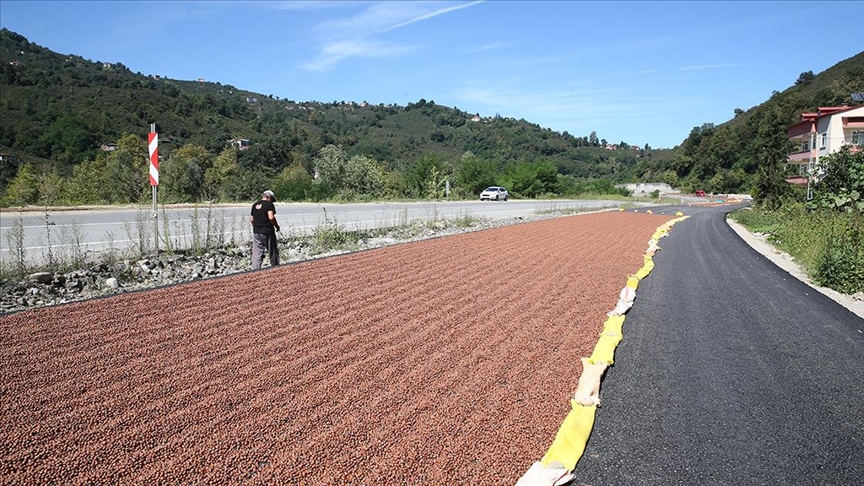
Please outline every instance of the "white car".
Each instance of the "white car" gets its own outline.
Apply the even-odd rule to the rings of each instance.
[[[480,200],[496,200],[494,201],[502,200],[507,201],[509,197],[509,193],[504,187],[493,186],[489,187],[480,193]]]

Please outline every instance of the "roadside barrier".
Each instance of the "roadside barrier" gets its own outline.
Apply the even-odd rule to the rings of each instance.
[[[608,313],[598,340],[590,357],[581,358],[583,368],[574,395],[570,400],[571,410],[562,423],[551,445],[540,461],[534,462],[522,477],[517,481],[516,486],[561,486],[573,480],[572,472],[583,454],[594,423],[596,408],[600,405],[599,390],[602,379],[608,367],[614,364],[614,352],[623,337],[622,330],[626,314],[633,305],[639,282],[648,276],[654,268],[653,255],[660,250],[659,240],[667,236],[672,226],[690,217],[678,211],[675,218],[657,228],[649,242],[645,253],[643,266],[633,275],[628,276],[625,287],[620,292],[618,301],[614,309]]]

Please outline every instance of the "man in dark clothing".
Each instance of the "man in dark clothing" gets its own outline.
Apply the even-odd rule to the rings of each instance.
[[[252,269],[260,269],[266,251],[269,257],[270,265],[275,266],[279,264],[279,256],[277,244],[276,232],[280,231],[280,227],[275,217],[276,210],[274,205],[275,197],[272,191],[267,190],[263,192],[261,199],[252,206],[250,217],[250,222],[253,228]]]

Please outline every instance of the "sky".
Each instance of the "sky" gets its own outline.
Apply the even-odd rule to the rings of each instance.
[[[203,79],[294,101],[348,101],[405,105],[422,99],[483,116],[511,117],[577,136],[588,136],[592,131],[609,142],[669,149],[681,143],[694,127],[708,123],[721,124],[733,117],[735,108],[746,110],[793,85],[802,72],[818,73],[864,50],[864,0],[831,2],[777,1],[635,1],[464,1],[430,2],[386,1],[78,1],[0,0],[0,25],[54,51],[103,62],[121,62],[135,72],[183,80]]]

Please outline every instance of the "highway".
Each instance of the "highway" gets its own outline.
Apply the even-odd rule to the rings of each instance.
[[[832,485],[861,484],[864,468],[864,320],[790,275],[748,246],[724,221],[729,207],[705,208],[681,207],[691,218],[676,225],[660,243],[662,250],[654,258],[657,267],[638,287],[636,301],[626,318],[623,338],[600,390],[601,405],[585,453],[576,468],[574,484],[611,485],[777,484]],[[657,211],[677,208],[651,208]]]
[[[152,248],[155,243],[154,226],[160,232],[160,248],[164,249],[167,235],[174,248],[192,247],[193,234],[206,235],[209,220],[211,235],[222,235],[223,240],[244,244],[252,240],[248,219],[251,203],[227,205],[172,206],[160,209],[155,224],[151,207],[74,210],[34,210],[21,212],[7,211],[0,213],[0,260],[8,262],[20,248],[28,262],[46,261],[50,250],[54,258],[77,251],[90,255],[111,249],[122,251],[137,247]],[[349,204],[277,203],[277,218],[284,234],[306,234],[329,221],[351,230],[362,230],[410,223],[417,220],[428,221],[469,216],[491,219],[503,219],[534,214],[545,211],[582,208],[595,209],[620,206],[622,202],[598,200],[511,200],[504,202],[458,201],[452,202],[397,202]],[[20,229],[18,234],[13,230],[16,226]],[[192,231],[197,223],[198,232]]]

